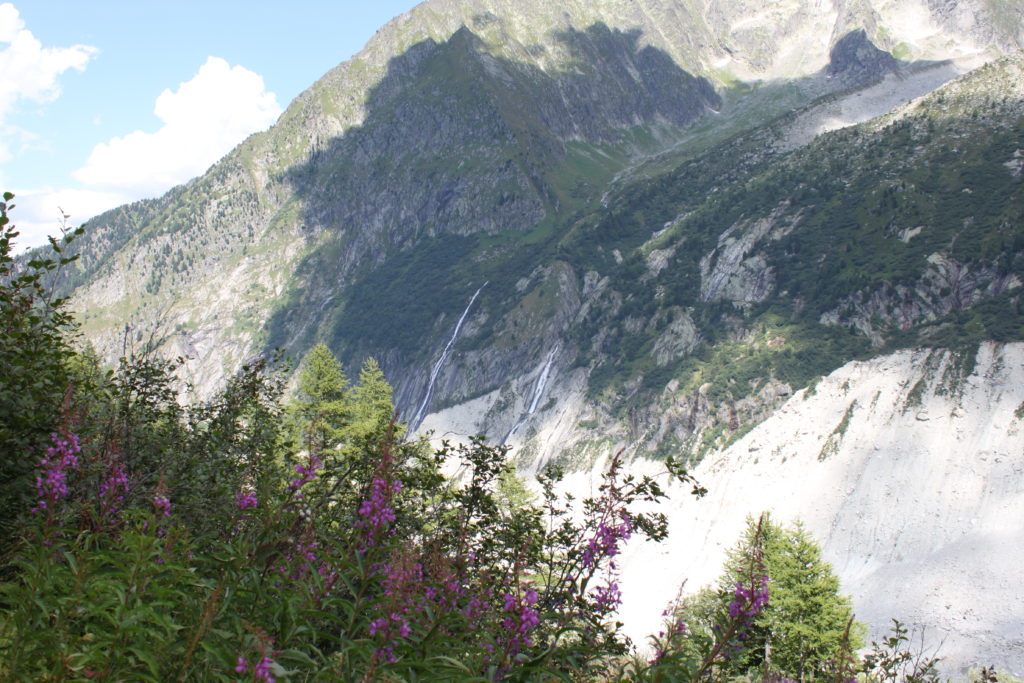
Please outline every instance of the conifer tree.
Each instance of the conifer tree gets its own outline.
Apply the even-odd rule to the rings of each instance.
[[[749,518],[743,538],[729,554],[716,594],[720,611],[733,599],[737,582],[745,579],[749,563],[745,550],[752,546],[756,534],[760,533],[764,567],[769,578],[769,602],[750,627],[742,649],[732,659],[732,673],[739,675],[754,671],[764,676],[783,676],[800,681],[823,680],[832,665],[846,650],[851,651],[861,646],[862,625],[854,623],[850,628],[853,613],[850,598],[839,594],[840,583],[830,564],[822,559],[819,546],[799,522],[789,529],[778,525],[766,514],[759,530],[757,519]]]
[[[297,392],[292,405],[292,416],[302,436],[303,447],[319,457],[335,448],[344,437],[344,432],[352,417],[347,394],[348,382],[341,364],[327,346],[321,343],[313,347],[304,357],[299,371]]]
[[[362,449],[370,442],[382,438],[388,430],[395,429],[397,437],[405,430],[401,424],[391,425],[394,409],[392,401],[392,390],[376,360],[368,356],[361,367],[357,383],[348,390],[346,397],[349,408],[350,421],[344,433],[344,445],[342,450],[346,452]]]
[[[357,384],[351,389],[351,401],[353,422],[357,424],[363,423],[367,426],[375,425],[382,421],[389,421],[393,410],[392,395],[392,390],[376,360],[372,357],[368,357],[364,362],[361,368]]]
[[[770,666],[786,672],[802,681],[817,673],[839,656],[844,634],[853,615],[850,597],[839,595],[840,583],[830,564],[822,560],[820,548],[801,523],[797,522],[792,528],[783,531],[771,552],[768,560],[771,576],[770,587],[776,587],[765,616],[771,635],[772,649],[768,654]],[[860,629],[851,629],[852,649],[860,647]]]

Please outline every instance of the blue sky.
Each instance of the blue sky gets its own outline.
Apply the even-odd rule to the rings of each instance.
[[[357,52],[383,23],[417,5],[419,0],[377,0],[373,3],[294,1],[288,4],[226,0],[146,0],[26,0],[0,3],[0,188],[16,192],[14,221],[22,232],[21,245],[37,244],[57,228],[61,207],[75,225],[106,209],[127,201],[156,195],[196,175],[249,134],[267,128],[290,101],[324,73]]]

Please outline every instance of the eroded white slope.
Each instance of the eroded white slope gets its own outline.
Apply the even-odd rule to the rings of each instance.
[[[950,81],[968,72],[975,64],[962,60],[958,62],[950,60],[922,67],[889,74],[877,83],[855,92],[850,92],[807,109],[786,126],[783,140],[779,148],[790,150],[809,144],[814,138],[827,132],[859,124],[889,113],[915,99],[931,93]]]
[[[940,653],[949,674],[976,664],[992,664],[1020,675],[1024,670],[1024,419],[1024,344],[981,346],[973,369],[944,352],[908,351],[869,361],[848,364],[820,382],[813,391],[799,391],[778,412],[727,450],[708,457],[694,472],[711,493],[702,501],[694,501],[686,489],[672,489],[670,540],[666,544],[632,544],[623,558],[623,620],[636,640],[658,630],[661,610],[684,578],[689,593],[718,576],[725,550],[736,542],[748,516],[768,510],[780,521],[803,520],[841,576],[844,591],[852,594],[858,618],[870,624],[872,639],[884,633],[891,617],[926,627],[929,642],[944,642]],[[591,484],[591,475],[577,474],[571,485],[582,495]],[[657,472],[657,463],[637,461],[636,471]]]

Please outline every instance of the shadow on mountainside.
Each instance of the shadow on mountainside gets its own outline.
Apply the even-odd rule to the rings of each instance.
[[[423,41],[390,60],[385,77],[368,92],[363,123],[324,143],[306,162],[288,171],[287,180],[305,206],[299,222],[318,245],[304,260],[285,302],[268,323],[268,349],[281,346],[299,355],[316,339],[325,339],[350,368],[372,352],[390,372],[412,359],[427,357],[483,279],[493,280],[476,305],[479,312],[494,308],[534,266],[538,251],[558,236],[551,232],[526,247],[512,243],[591,198],[603,180],[620,167],[622,161],[599,158],[598,149],[623,149],[656,141],[630,138],[654,130],[680,129],[722,102],[708,81],[686,73],[663,51],[639,45],[640,32],[622,32],[598,23],[584,30],[559,33],[552,46],[531,46],[529,63],[492,55],[477,36],[465,26],[445,42]],[[561,66],[540,68],[546,60]]]
[[[598,192],[630,159],[605,160],[601,181],[588,166],[607,149],[637,148],[637,132],[663,131],[674,137],[706,112],[721,109],[722,100],[707,80],[686,73],[665,53],[651,46],[640,47],[641,32],[613,30],[597,23],[587,29],[559,32],[550,46],[528,46],[529,61],[515,61],[492,54],[473,31],[463,26],[446,42],[422,41],[390,60],[385,77],[369,91],[363,123],[324,143],[305,163],[291,169],[286,178],[303,203],[302,225],[319,245],[303,261],[285,301],[268,323],[267,349],[281,346],[299,355],[315,341],[325,340],[350,368],[356,367],[366,355],[375,355],[395,384],[399,405],[411,400],[410,387],[421,384],[435,350],[442,346],[473,291],[489,280],[474,308],[486,330],[469,326],[462,336],[491,337],[498,319],[514,304],[516,283],[558,256],[558,244],[585,206],[594,211]],[[824,72],[796,81],[758,84],[764,100],[794,89],[810,91],[829,78],[831,92],[861,86],[907,66],[872,44],[862,29],[838,40]],[[509,354],[508,371],[517,371],[541,351],[542,339]],[[588,154],[572,155],[582,145]],[[649,139],[649,150],[661,143]]]

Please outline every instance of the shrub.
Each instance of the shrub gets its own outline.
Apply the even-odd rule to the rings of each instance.
[[[55,298],[48,287],[48,280],[74,259],[63,256],[65,247],[80,233],[80,229],[68,231],[61,240],[50,238],[51,258],[39,251],[26,257],[15,257],[14,240],[19,234],[9,218],[13,195],[7,192],[0,203],[0,376],[4,377],[0,385],[0,548],[9,547],[16,518],[26,509],[30,496],[33,463],[48,445],[49,437],[59,419],[60,407],[70,379],[69,362],[73,354],[71,343],[74,326],[63,299]]]

